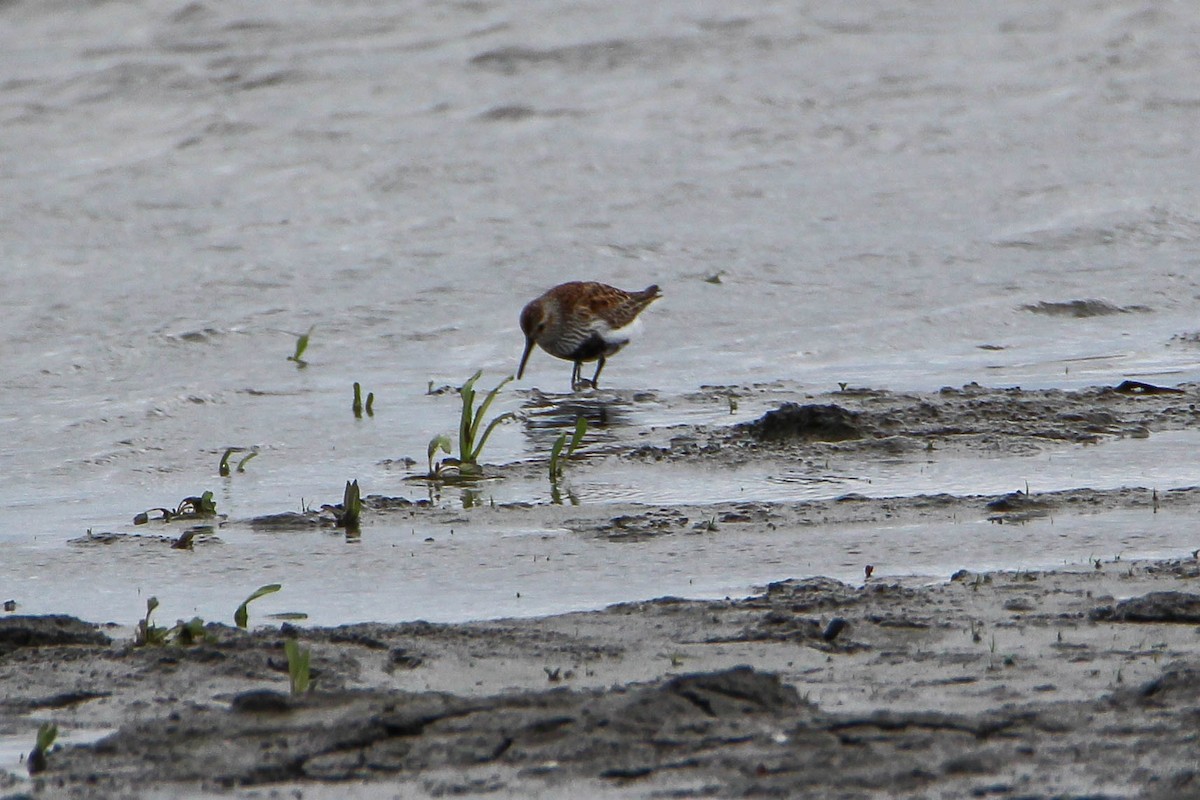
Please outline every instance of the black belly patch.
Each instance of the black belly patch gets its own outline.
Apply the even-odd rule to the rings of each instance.
[[[569,359],[575,361],[590,361],[595,360],[602,356],[612,355],[623,346],[625,342],[617,342],[607,341],[599,334],[594,332],[570,354]]]

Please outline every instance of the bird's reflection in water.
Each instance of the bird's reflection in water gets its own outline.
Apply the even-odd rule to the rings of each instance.
[[[546,394],[534,389],[522,405],[524,431],[535,452],[548,450],[561,434],[573,432],[580,416],[587,421],[586,441],[590,445],[613,442],[617,440],[616,429],[630,424],[636,398],[631,394],[604,390],[570,394]]]

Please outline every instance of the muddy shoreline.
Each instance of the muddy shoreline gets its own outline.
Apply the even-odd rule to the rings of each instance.
[[[946,583],[866,580],[858,587],[820,578],[779,582],[748,598],[717,601],[656,600],[555,617],[453,625],[364,623],[331,628],[265,627],[250,632],[210,623],[210,641],[189,646],[133,647],[130,630],[65,618],[7,617],[0,621],[0,666],[6,736],[52,719],[63,729],[101,739],[51,752],[48,770],[30,780],[2,777],[6,797],[332,796],[655,797],[712,796],[910,797],[1011,796],[1185,797],[1200,791],[1193,738],[1200,708],[1200,564],[1191,556],[1178,561],[1099,563],[1075,570],[959,575]],[[312,649],[313,691],[289,696],[284,641],[289,637]]]
[[[853,584],[815,576],[775,582],[742,599],[690,600],[668,597],[555,616],[449,624],[252,625],[250,632],[214,623],[191,645],[134,646],[134,629],[64,617],[0,616],[0,737],[32,743],[39,723],[54,721],[66,739],[37,776],[0,775],[3,797],[392,797],[396,796],[579,797],[1183,797],[1200,795],[1193,734],[1200,719],[1200,564],[1193,549],[1166,560],[1129,560],[1111,553],[1053,570],[976,572],[968,562],[949,581],[889,575],[869,569]],[[728,426],[680,426],[604,442],[588,457],[689,462],[878,457],[948,450],[981,455],[1153,434],[1197,426],[1194,385],[1163,392],[1095,390],[1026,392],[969,387],[922,395],[847,390],[797,401],[781,387],[739,389],[742,398],[765,392],[770,410],[754,422]],[[803,542],[839,526],[888,522],[917,525],[967,519],[1006,525],[1119,511],[1166,516],[1179,526],[1200,501],[1197,487],[1080,488],[1059,491],[876,498],[853,494],[818,501],[687,504],[512,504],[466,509],[379,496],[365,498],[369,514],[421,518],[426,525],[483,525],[498,519],[619,541],[765,530]],[[313,691],[292,696],[283,644],[290,638],[311,650]],[[252,527],[320,524],[311,514],[246,520]],[[490,468],[511,475],[545,468],[532,461]],[[735,389],[704,392],[704,402],[728,402]]]

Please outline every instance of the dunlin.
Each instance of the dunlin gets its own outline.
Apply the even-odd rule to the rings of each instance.
[[[590,385],[594,388],[608,356],[613,355],[628,343],[636,318],[652,302],[661,296],[658,286],[652,285],[642,291],[628,292],[598,282],[569,282],[554,287],[525,306],[519,320],[527,341],[516,377],[521,378],[534,344],[556,357],[575,362],[571,380],[573,391],[589,384],[580,377],[582,362],[599,361]]]

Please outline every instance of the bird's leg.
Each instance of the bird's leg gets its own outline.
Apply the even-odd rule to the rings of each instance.
[[[573,369],[571,377],[571,385],[573,393],[581,388],[580,383],[581,361],[575,361],[573,365]]]
[[[606,362],[605,356],[601,355],[598,359],[598,366],[591,382],[592,386],[594,389],[598,388],[598,378]]]

